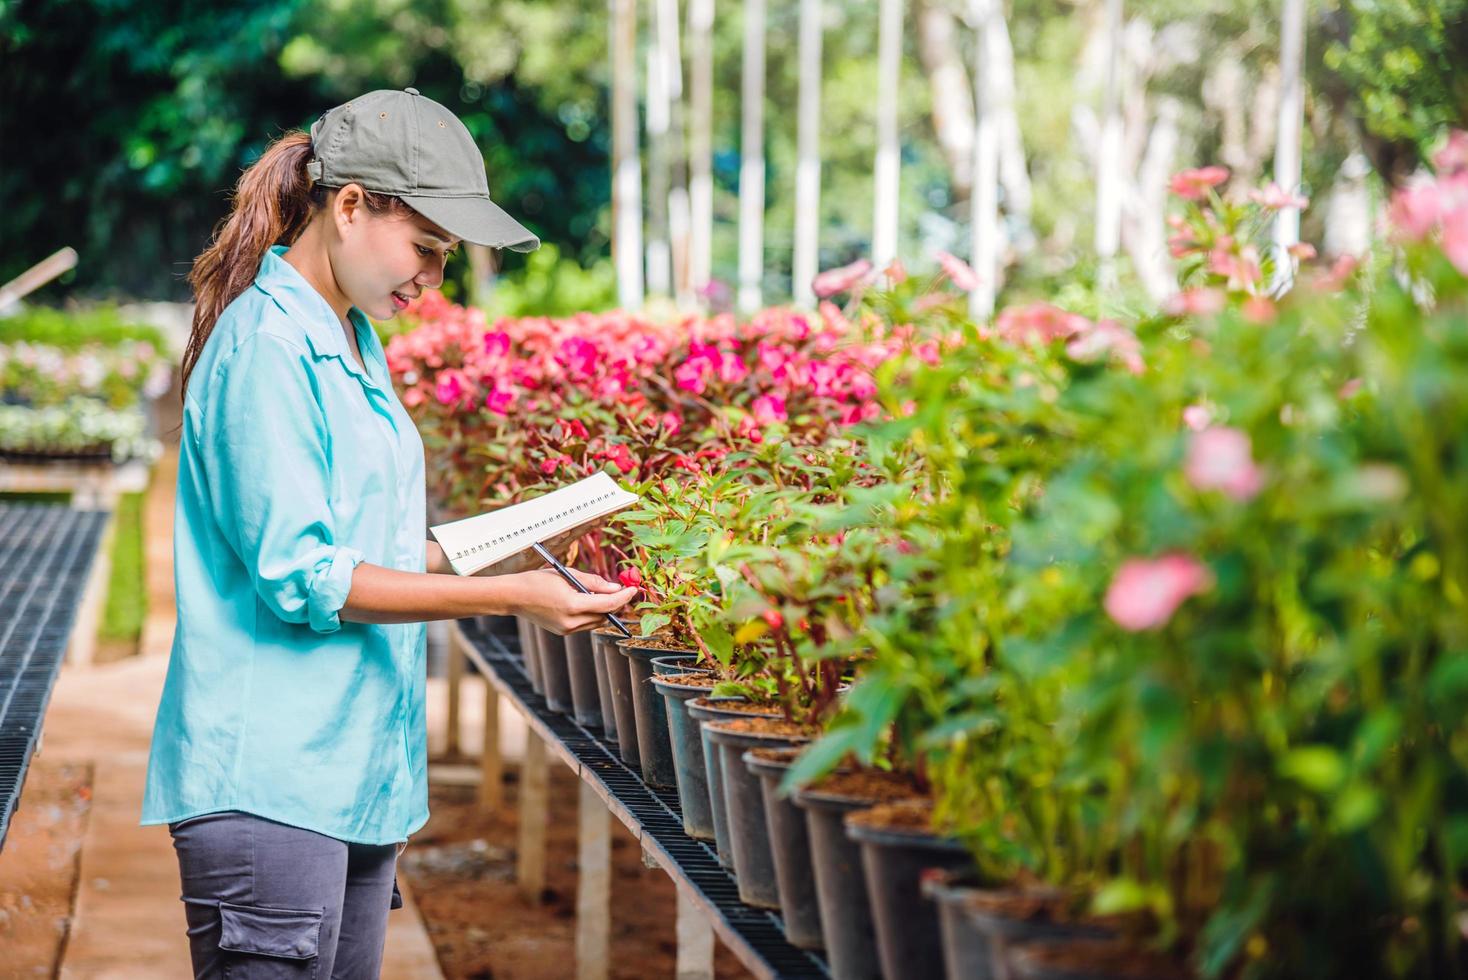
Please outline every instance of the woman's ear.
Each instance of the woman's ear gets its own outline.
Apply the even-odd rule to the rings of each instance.
[[[333,223],[340,237],[346,239],[353,228],[359,224],[365,216],[365,205],[364,192],[359,184],[349,183],[337,191],[331,203]]]

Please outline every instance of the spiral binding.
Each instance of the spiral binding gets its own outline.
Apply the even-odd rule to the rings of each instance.
[[[616,491],[610,491],[588,499],[554,515],[463,550],[453,555],[451,560],[457,560],[516,539],[524,534],[545,527],[616,496]]]

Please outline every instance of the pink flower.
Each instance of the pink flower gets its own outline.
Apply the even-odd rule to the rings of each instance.
[[[1434,153],[1432,158],[1434,167],[1439,177],[1454,175],[1468,170],[1468,132],[1461,130],[1454,130],[1449,135],[1445,143]]]
[[[1109,617],[1123,629],[1133,632],[1155,629],[1166,624],[1184,600],[1206,590],[1211,585],[1212,577],[1206,566],[1190,556],[1173,552],[1153,560],[1131,559],[1124,562],[1109,586],[1104,601],[1104,607]]]
[[[1441,195],[1437,183],[1423,181],[1399,189],[1393,194],[1389,208],[1389,221],[1400,238],[1407,241],[1418,241],[1428,236],[1437,224],[1442,211]]]
[[[1197,287],[1175,294],[1168,298],[1164,304],[1164,312],[1174,316],[1197,315],[1213,315],[1222,310],[1225,304],[1225,295],[1221,290],[1207,287]]]
[[[517,398],[514,388],[502,388],[497,386],[491,390],[486,399],[486,407],[492,412],[499,415],[507,415]]]
[[[979,287],[980,279],[975,270],[968,264],[947,252],[939,250],[936,255],[944,273],[953,283],[955,287],[966,292],[971,292]]]
[[[619,582],[625,587],[640,587],[644,579],[641,572],[636,566],[630,566],[621,570],[618,575]]]
[[[1209,424],[1211,420],[1211,413],[1207,407],[1201,404],[1195,404],[1186,407],[1182,414],[1184,425],[1195,432],[1203,431]]]
[[[676,436],[682,429],[683,422],[680,416],[673,412],[669,411],[662,414],[658,420],[659,424],[666,434],[670,437]]]
[[[1468,276],[1468,203],[1464,203],[1444,217],[1441,239],[1442,248],[1448,259],[1462,275]]]
[[[1275,304],[1269,297],[1260,295],[1251,295],[1242,303],[1241,312],[1244,318],[1256,324],[1266,324],[1274,321],[1277,315],[1277,310]]]
[[[1208,254],[1208,271],[1227,278],[1226,289],[1238,291],[1250,290],[1260,282],[1262,277],[1257,250],[1252,246],[1246,246],[1236,254],[1225,249],[1216,247]]]
[[[866,259],[861,259],[847,265],[822,272],[812,280],[812,289],[816,296],[822,299],[848,290],[861,283],[872,269],[872,263]]]
[[[1065,339],[1081,333],[1091,327],[1091,323],[1086,317],[1072,313],[1046,303],[1040,302],[1021,307],[1010,307],[1000,312],[994,323],[998,335],[1007,342],[1015,344],[1026,343],[1047,344],[1058,339]]]
[[[1226,167],[1215,165],[1181,171],[1173,176],[1170,183],[1170,189],[1173,194],[1187,200],[1203,200],[1211,189],[1227,180],[1230,172]]]
[[[697,394],[703,394],[707,383],[708,364],[706,360],[701,358],[688,360],[675,369],[674,376],[678,389],[691,391]]]
[[[1262,473],[1252,458],[1250,437],[1239,429],[1222,426],[1212,426],[1194,434],[1190,441],[1184,469],[1188,481],[1199,491],[1219,490],[1237,501],[1247,501],[1257,494],[1263,483]]]
[[[894,258],[884,272],[885,275],[893,286],[900,284],[908,279],[908,274],[900,258]]]
[[[1122,362],[1133,375],[1140,375],[1144,370],[1144,363],[1141,355],[1140,344],[1135,335],[1112,320],[1102,320],[1080,332],[1067,342],[1065,353],[1074,360],[1085,363],[1108,357]]]
[[[510,349],[511,343],[509,335],[501,330],[484,334],[483,345],[485,354],[491,358],[500,358],[506,356]]]
[[[1299,261],[1310,261],[1317,257],[1317,251],[1313,244],[1306,242],[1298,242],[1290,246],[1287,250],[1289,254]]]
[[[787,416],[785,399],[777,395],[768,394],[757,397],[753,402],[751,408],[755,421],[761,425],[768,425],[785,421]]]
[[[462,381],[462,372],[455,370],[447,370],[440,373],[437,379],[435,389],[435,398],[441,405],[451,405],[458,404],[462,399],[465,392],[465,387]]]
[[[1364,384],[1363,379],[1356,377],[1348,380],[1341,385],[1337,393],[1338,397],[1343,400],[1348,400],[1352,398],[1360,391]]]
[[[1270,182],[1264,188],[1250,190],[1249,195],[1250,200],[1268,209],[1275,210],[1282,210],[1288,208],[1305,209],[1308,205],[1310,200],[1302,195],[1287,192],[1274,182]]]

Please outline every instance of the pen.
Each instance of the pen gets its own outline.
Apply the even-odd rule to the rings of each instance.
[[[553,554],[540,543],[535,543],[533,547],[537,554],[546,561],[568,582],[580,592],[586,594],[591,594],[589,589],[584,586]],[[617,630],[626,638],[632,638],[633,635],[625,624],[612,613],[607,613],[606,617]]]

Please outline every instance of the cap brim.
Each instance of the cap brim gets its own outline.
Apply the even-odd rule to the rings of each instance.
[[[537,237],[491,200],[477,197],[424,197],[403,195],[402,199],[421,215],[455,236],[469,243],[526,252],[536,250],[541,243]]]

